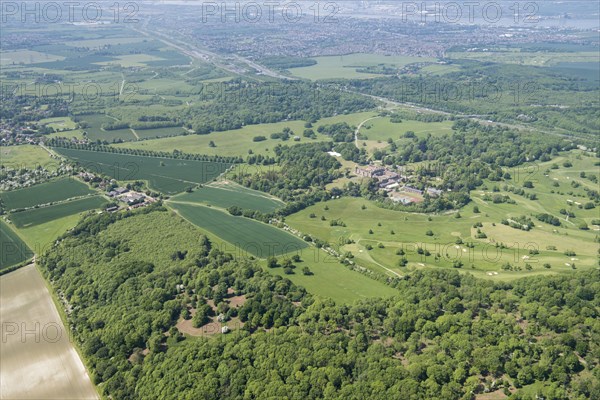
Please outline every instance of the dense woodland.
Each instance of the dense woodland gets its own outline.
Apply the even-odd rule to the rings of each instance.
[[[250,261],[237,261],[216,248],[194,227],[158,205],[141,211],[89,216],[40,259],[41,268],[66,304],[69,322],[96,384],[105,396],[115,398],[200,398],[211,399],[244,398],[286,398],[293,399],[334,398],[473,399],[477,393],[500,390],[516,398],[587,399],[600,397],[599,371],[600,347],[600,274],[596,270],[565,275],[526,278],[509,284],[483,281],[450,270],[418,272],[390,283],[398,289],[398,296],[385,299],[364,299],[352,305],[338,305],[326,299],[315,298],[286,279],[266,273]],[[217,311],[244,324],[242,328],[217,336],[185,337],[173,326],[182,318],[191,318],[191,309],[204,313],[202,320]],[[229,297],[243,295],[246,301],[238,307],[229,306]],[[536,383],[537,390],[527,388]]]
[[[336,159],[325,152],[331,150],[332,144],[327,142],[320,142],[290,146],[278,146],[274,148],[278,164],[281,168],[280,172],[269,168],[264,171],[259,171],[255,173],[240,173],[231,177],[244,186],[269,193],[286,201],[286,205],[277,212],[287,215],[302,209],[317,201],[329,199],[329,195],[324,186],[343,174],[338,170],[341,165]]]
[[[398,151],[398,155],[390,160],[384,159],[386,163],[395,162],[401,164],[408,162],[430,161],[435,160],[448,166],[453,163],[462,160],[465,164],[473,160],[478,160],[491,166],[486,172],[491,173],[497,172],[499,167],[513,167],[528,161],[548,161],[560,151],[567,150],[574,148],[575,144],[558,136],[538,134],[523,134],[505,127],[486,125],[467,119],[460,119],[455,122],[452,128],[455,132],[450,135],[429,136],[421,139],[414,137],[412,142]]]
[[[187,127],[199,134],[205,134],[215,131],[220,131],[240,128],[245,125],[277,122],[287,120],[302,120],[314,122],[321,118],[341,114],[367,110],[375,107],[375,101],[363,96],[303,82],[282,82],[257,84],[239,80],[233,80],[211,86],[201,87],[197,94],[200,100],[195,106],[183,111],[180,118],[185,122]]]

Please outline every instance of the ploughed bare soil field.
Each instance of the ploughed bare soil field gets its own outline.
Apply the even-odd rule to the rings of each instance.
[[[78,354],[70,341],[68,332],[64,326],[43,279],[33,264],[0,277],[0,316],[2,331],[0,346],[0,399],[95,399],[99,397],[93,386]]]

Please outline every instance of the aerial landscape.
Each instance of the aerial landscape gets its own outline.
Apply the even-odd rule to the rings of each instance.
[[[402,2],[397,0],[287,1],[144,1],[124,2],[1,2],[0,12],[0,399],[296,399],[519,400],[600,399],[600,3],[591,1]]]

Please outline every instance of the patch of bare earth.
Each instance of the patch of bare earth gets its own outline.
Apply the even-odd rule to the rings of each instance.
[[[218,322],[216,317],[211,317],[209,322],[201,327],[195,328],[191,318],[187,320],[181,318],[176,325],[177,328],[181,333],[196,337],[201,336],[211,336],[219,334],[222,334],[221,327],[227,326],[231,332],[243,327],[244,325],[237,316],[226,322]],[[191,311],[192,317],[195,313],[195,309]]]
[[[475,396],[475,400],[499,400],[508,398],[509,397],[504,394],[503,389],[499,389],[495,391],[487,393],[478,394]]]
[[[192,336],[212,336],[218,334],[222,334],[222,327],[227,326],[231,332],[243,327],[244,323],[237,317],[232,318],[228,321],[224,322],[220,322],[217,320],[217,316],[211,317],[209,323],[197,328],[193,326],[192,319],[196,312],[196,309],[192,308],[190,310],[190,318],[186,320],[182,318],[177,322],[176,327],[182,334],[186,334]],[[224,301],[228,303],[231,308],[240,308],[247,300],[245,295],[231,296],[236,292],[230,287],[227,292],[228,297]],[[215,314],[218,315],[217,307],[212,299],[205,301],[212,309]]]
[[[241,295],[239,296],[234,296],[228,299],[228,300],[230,307],[236,307],[236,308],[241,306],[245,303],[246,299],[245,295]]]

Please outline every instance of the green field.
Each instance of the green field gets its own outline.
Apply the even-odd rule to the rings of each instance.
[[[73,214],[46,222],[19,229],[19,234],[35,254],[43,254],[54,242],[60,236],[76,225],[80,218],[80,214]]]
[[[454,72],[460,71],[460,66],[452,64],[431,64],[433,65],[428,65],[420,69],[419,72],[420,72],[432,75],[441,75],[449,73]]]
[[[187,187],[205,183],[215,178],[225,171],[232,164],[219,162],[210,162],[141,156],[60,148],[53,149],[64,156],[76,161],[89,171],[107,175],[119,181],[146,180],[151,188],[167,194],[174,194],[184,191]]]
[[[91,140],[98,140],[110,142],[117,139],[126,140],[135,140],[136,138],[131,130],[129,129],[106,130],[102,129],[102,124],[114,123],[115,119],[103,114],[92,114],[88,115],[84,115],[79,117],[82,123],[89,125],[82,129],[87,133],[87,137]]]
[[[32,257],[33,253],[23,241],[4,221],[0,220],[0,247],[1,251],[0,260],[0,270],[14,265],[24,261]]]
[[[435,135],[440,135],[452,133],[453,121],[433,122],[426,122],[404,119],[399,123],[392,123],[389,117],[383,117],[374,119],[365,123],[361,128],[360,133],[368,138],[368,140],[379,140],[384,141],[390,138],[397,142],[402,138],[405,132],[409,131],[413,131],[417,137],[424,137],[428,134]]]
[[[0,193],[0,197],[6,210],[10,210],[22,208],[27,208],[35,206],[64,200],[75,197],[88,195],[94,193],[86,184],[74,178],[63,178],[21,189]]]
[[[74,129],[76,130],[72,130],[60,131],[47,135],[48,138],[65,138],[70,139],[74,138],[80,140],[84,139],[83,130],[81,129]]]
[[[135,129],[135,132],[138,138],[143,139],[157,138],[182,135],[186,131],[181,127],[165,127],[167,128],[145,129]]]
[[[233,206],[237,206],[244,209],[256,210],[265,213],[272,212],[281,207],[286,203],[274,197],[261,192],[249,189],[229,181],[218,181],[197,189],[192,193],[185,193],[175,196],[171,200],[175,202],[190,203],[200,203],[214,206],[222,208],[227,208]]]
[[[50,206],[28,210],[11,214],[10,218],[17,228],[21,229],[30,227],[82,212],[103,207],[107,202],[105,198],[101,196],[94,196],[65,202]]]
[[[142,37],[106,37],[108,38],[93,39],[81,40],[77,40],[66,42],[65,41],[65,45],[75,47],[83,47],[98,48],[106,46],[110,46],[120,44],[138,43],[147,40]]]
[[[27,144],[28,145],[4,146],[0,147],[0,165],[14,169],[25,168],[33,169],[40,166],[50,171],[55,171],[59,165],[60,162],[50,157],[49,153],[41,147]]]
[[[52,118],[48,118],[40,120],[39,123],[51,128],[52,128],[56,131],[67,131],[74,130],[78,125],[69,117],[54,117]]]
[[[404,56],[388,56],[373,54],[366,54],[359,53],[350,55],[336,56],[329,56],[315,57],[317,64],[311,66],[294,68],[289,71],[295,76],[311,80],[343,78],[351,79],[358,78],[372,78],[380,75],[369,73],[361,73],[356,70],[361,67],[376,66],[382,64],[386,66],[400,68],[412,63],[435,62],[435,58]]]
[[[261,258],[289,253],[293,251],[300,251],[308,247],[307,243],[296,237],[282,230],[254,220],[242,217],[236,217],[224,212],[203,206],[179,203],[169,203],[173,208],[184,218],[201,228],[208,231],[229,243],[235,245],[242,257],[251,255]]]
[[[40,120],[39,123],[44,125],[50,128],[54,129],[55,132],[47,135],[46,137],[51,138],[56,138],[61,137],[70,139],[72,138],[83,139],[83,129],[77,129],[77,124],[72,118],[68,117],[54,117]]]
[[[116,147],[171,152],[176,149],[189,153],[230,156],[247,156],[250,149],[254,154],[274,155],[273,149],[277,144],[286,145],[311,142],[314,140],[302,137],[305,121],[286,121],[284,122],[259,124],[255,125],[247,125],[240,129],[212,133],[205,135],[190,135],[116,144],[112,145]],[[324,118],[313,124],[315,128],[322,125],[344,122],[356,126],[365,119],[376,115],[376,112],[361,112]],[[284,127],[289,127],[295,134],[301,137],[300,141],[296,142],[291,139],[285,142],[279,139],[271,139],[270,134],[282,131]],[[317,133],[317,141],[331,140],[327,136]],[[257,142],[253,141],[254,136],[265,136],[268,140]],[[211,141],[215,143],[216,147],[208,147]]]
[[[117,64],[123,67],[144,67],[148,65],[145,63],[156,61],[161,61],[165,59],[158,57],[146,54],[133,54],[131,55],[120,55],[115,57],[109,61],[98,62],[98,64],[103,65],[113,65]]]

